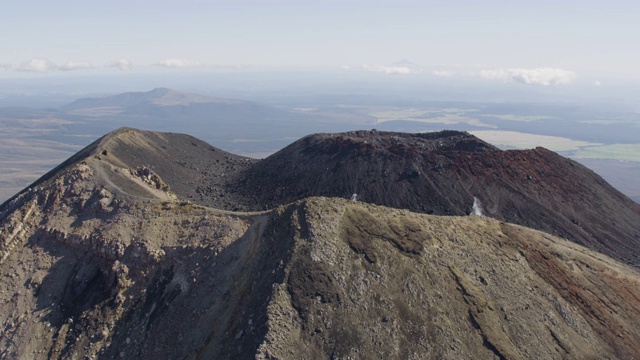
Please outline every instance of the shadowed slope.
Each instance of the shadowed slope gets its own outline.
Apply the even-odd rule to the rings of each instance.
[[[613,256],[637,267],[640,263],[640,206],[610,186],[600,177],[582,165],[542,148],[518,151],[502,151],[466,133],[450,131],[422,134],[412,134],[361,131],[339,134],[322,134],[307,136],[244,171],[245,183],[236,190],[253,198],[253,203],[268,208],[310,196],[331,196],[350,198],[354,192],[359,200],[423,213],[445,215],[463,215],[473,212],[474,197],[478,199],[484,215],[552,233]]]
[[[106,171],[104,179],[117,179],[122,175],[112,169],[131,170],[138,177],[147,177],[157,174],[163,181],[179,198],[222,209],[233,210],[242,209],[243,204],[232,197],[227,196],[225,187],[227,183],[236,181],[237,174],[256,160],[223,151],[189,135],[138,130],[130,128],[120,128],[97,140],[46,174],[22,192],[0,206],[0,215],[10,209],[12,200],[19,198],[20,194],[31,191],[73,165],[91,159],[97,160]],[[132,188],[123,189],[123,194],[136,191]]]
[[[101,145],[100,150],[104,160],[132,169],[147,168],[158,175],[180,198],[193,201],[199,204],[227,210],[242,210],[244,205],[231,196],[227,196],[225,185],[231,182],[236,182],[238,173],[252,164],[257,160],[232,154],[216,148],[202,141],[190,136],[181,134],[141,131],[132,129],[123,129]]]
[[[636,345],[640,340],[640,279],[637,272],[607,257],[548,234],[482,217],[438,217],[333,198],[313,198],[263,213],[230,213],[174,200],[159,177],[149,184],[134,175],[106,176],[103,160],[93,157],[62,170],[34,192],[21,195],[21,204],[0,221],[1,248],[0,275],[0,317],[5,329],[0,335],[1,357],[21,359],[69,358],[272,358],[289,359],[312,358],[497,358],[627,358],[637,356]]]

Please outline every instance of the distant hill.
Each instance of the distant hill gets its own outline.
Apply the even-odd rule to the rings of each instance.
[[[394,62],[389,66],[398,67],[404,67],[408,69],[413,73],[419,73],[423,71],[423,67],[407,59],[404,59],[399,61]]]
[[[280,111],[272,107],[251,102],[245,101],[208,97],[200,95],[181,92],[165,88],[157,88],[147,92],[130,92],[108,96],[79,99],[67,105],[61,107],[60,110],[71,115],[96,116],[104,116],[117,114],[124,115],[153,116],[162,116],[167,117],[176,115],[191,116],[198,118],[203,118],[215,116],[225,112],[234,111],[232,115],[236,116],[242,113],[245,117],[252,115],[282,115],[288,112]]]
[[[72,111],[80,109],[85,109],[97,107],[107,107],[111,106],[126,109],[142,104],[153,104],[163,106],[168,106],[187,105],[195,103],[207,103],[238,104],[243,103],[242,101],[223,99],[203,96],[203,95],[187,93],[165,88],[157,88],[147,92],[129,92],[108,96],[100,97],[82,98],[62,107],[61,110],[66,111]]]
[[[79,99],[59,109],[73,118],[100,118],[114,120],[123,123],[127,121],[135,122],[138,127],[170,128],[175,127],[181,122],[186,121],[193,127],[215,127],[217,131],[236,136],[240,136],[232,131],[238,124],[242,124],[248,136],[252,136],[254,132],[251,127],[265,128],[291,122],[296,115],[288,111],[252,102],[208,97],[200,95],[180,92],[164,88],[159,88],[146,92],[131,92],[96,98]],[[305,115],[299,115],[300,119],[305,119]]]

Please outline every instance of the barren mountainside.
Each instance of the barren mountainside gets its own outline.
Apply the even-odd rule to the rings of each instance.
[[[362,131],[336,134],[319,134],[307,136],[263,160],[256,160],[227,153],[188,135],[152,132],[123,128],[112,133],[88,147],[68,163],[72,163],[82,156],[95,156],[124,168],[151,170],[167,183],[178,197],[202,205],[231,211],[263,211],[312,196],[351,198],[355,193],[360,201],[435,215],[466,215],[474,211],[473,205],[486,216],[544,231],[570,240],[606,254],[636,267],[640,266],[640,206],[613,188],[594,172],[579,164],[545,149],[502,151],[466,133],[453,131],[419,134]]]
[[[317,135],[305,138],[267,159],[257,161],[224,152],[189,136],[122,129],[97,141],[0,207],[0,357],[21,359],[148,358],[170,359],[249,358],[269,359],[428,358],[536,359],[541,358],[637,358],[640,339],[640,276],[637,269],[574,242],[606,238],[610,253],[631,262],[637,238],[627,236],[637,230],[638,209],[589,171],[542,148],[526,152],[503,152],[464,133],[451,132],[417,135],[371,132]],[[561,225],[571,217],[587,236],[566,239],[508,222],[528,222],[539,227]],[[469,216],[475,195],[483,204],[487,216]],[[595,210],[609,209],[595,225],[583,223]],[[615,251],[616,241],[622,243],[630,257]],[[356,191],[362,201],[346,200]],[[534,200],[533,210],[518,207]],[[570,174],[578,179],[569,192]],[[334,188],[347,194],[329,193],[333,181]],[[615,221],[621,229],[606,225]]]
[[[332,196],[348,198],[357,193],[358,200],[423,213],[441,215],[465,215],[473,212],[474,198],[483,215],[551,233],[607,254],[635,266],[640,265],[640,206],[609,185],[597,174],[576,162],[544,149],[502,151],[469,134],[453,131],[419,134],[390,133],[373,131],[359,131],[339,134],[319,134],[306,137],[244,171],[245,182],[235,188],[239,193],[248,194],[255,204],[263,204],[267,208],[311,196]]]

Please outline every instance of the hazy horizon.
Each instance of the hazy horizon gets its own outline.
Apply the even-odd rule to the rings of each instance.
[[[640,174],[638,151],[640,132],[640,50],[637,46],[640,3],[630,1],[563,3],[540,1],[527,4],[493,0],[479,3],[468,0],[446,1],[335,1],[313,2],[286,0],[260,1],[250,0],[232,1],[174,0],[99,3],[64,0],[56,2],[29,1],[6,3],[0,16],[0,39],[5,49],[0,56],[0,106],[3,129],[2,147],[8,160],[16,150],[11,141],[18,137],[25,141],[21,146],[27,150],[36,139],[27,135],[30,126],[42,126],[45,134],[66,134],[83,131],[85,141],[114,127],[110,122],[137,127],[137,117],[101,119],[76,117],[53,111],[77,99],[133,92],[146,92],[159,87],[214,97],[252,101],[283,111],[322,117],[326,124],[317,128],[292,123],[274,130],[278,141],[262,149],[240,150],[265,154],[306,131],[340,131],[362,125],[361,118],[383,119],[382,128],[414,132],[450,128],[479,132],[506,147],[546,145],[549,136],[562,139],[555,152],[565,148],[563,155],[594,159],[633,160],[632,173],[620,173],[619,180]],[[161,129],[196,134],[216,132],[186,118],[167,117],[155,124]],[[233,150],[238,146],[217,135],[206,141],[221,141]],[[59,125],[57,116],[75,123]],[[225,127],[238,119],[223,118]],[[509,131],[519,133],[514,142]],[[37,125],[31,124],[32,119],[44,120]],[[29,109],[49,109],[43,113]],[[568,143],[573,152],[565,152]],[[21,177],[21,187],[28,181]]]
[[[447,1],[333,1],[315,2],[284,0],[265,1],[116,1],[101,3],[63,0],[58,2],[38,1],[13,2],[4,6],[0,24],[0,39],[5,49],[0,57],[0,79],[30,75],[46,76],[58,73],[113,74],[121,71],[133,73],[161,73],[169,71],[232,71],[247,69],[283,71],[333,69],[403,75],[409,75],[419,70],[398,61],[408,59],[421,67],[420,71],[443,77],[477,77],[485,80],[515,82],[545,86],[571,83],[584,77],[603,77],[592,81],[604,84],[609,78],[622,77],[640,78],[637,19],[640,14],[640,4],[630,1],[563,3],[544,1],[526,4],[492,0],[481,4],[469,0]]]

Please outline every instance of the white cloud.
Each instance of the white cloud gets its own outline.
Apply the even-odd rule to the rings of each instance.
[[[132,63],[128,60],[124,59],[119,59],[119,60],[107,62],[104,66],[106,68],[116,68],[123,71],[127,71],[129,70],[133,67]]]
[[[55,67],[51,62],[45,59],[33,59],[27,62],[23,62],[20,66],[16,68],[17,71],[32,72],[37,72],[42,73],[46,72]]]
[[[0,64],[0,69],[9,70],[13,67],[12,66],[11,64]]]
[[[598,87],[599,87],[603,84],[598,80],[596,80],[595,82],[594,80],[593,86]]]
[[[452,77],[456,75],[456,72],[451,70],[435,70],[437,71],[433,71],[433,74],[438,76],[447,77]]]
[[[493,79],[508,80],[510,77],[508,70],[502,69],[499,69],[495,70],[483,70],[479,72],[479,76],[485,79]]]
[[[556,68],[534,68],[530,69],[516,68],[511,68],[507,69],[482,70],[478,74],[479,76],[486,79],[495,79],[507,81],[513,81],[533,85],[539,85],[546,86],[550,85],[569,84],[576,78],[576,74],[574,72]]]
[[[203,65],[200,62],[186,59],[165,59],[156,64],[157,66],[161,66],[171,68],[180,68],[199,67]]]
[[[410,74],[414,72],[409,67],[405,66],[395,66],[373,65],[368,65],[366,64],[362,66],[364,70],[372,72],[388,74]]]
[[[70,61],[65,64],[58,67],[59,70],[63,71],[67,71],[84,70],[93,68],[92,64],[90,62],[82,61]]]
[[[247,66],[243,65],[237,64],[219,64],[217,65],[210,65],[209,67],[213,68],[222,69],[243,69]],[[205,65],[201,65],[199,66],[203,66]]]

